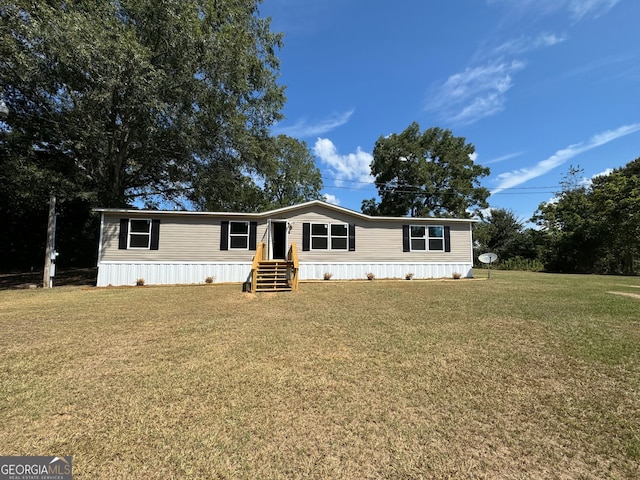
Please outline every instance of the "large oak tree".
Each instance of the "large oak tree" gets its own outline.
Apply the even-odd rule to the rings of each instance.
[[[270,31],[270,19],[259,17],[259,0],[123,0],[15,2],[0,0],[0,95],[10,111],[8,117],[0,121],[0,222],[11,235],[2,236],[0,254],[14,260],[16,249],[23,249],[28,257],[40,257],[32,250],[43,241],[48,198],[51,192],[59,196],[61,209],[72,208],[86,219],[92,206],[121,207],[144,203],[149,207],[190,201],[197,209],[211,204],[250,209],[255,201],[249,188],[245,193],[242,185],[251,186],[251,179],[274,172],[273,143],[268,130],[280,117],[285,98],[284,89],[277,81],[280,69],[276,51],[282,46],[282,35]],[[25,234],[38,239],[24,248]],[[242,190],[246,203],[238,202],[237,191]],[[216,187],[207,191],[202,185]]]
[[[488,207],[487,198],[490,192],[485,188],[480,186],[480,179],[489,174],[489,169],[475,164],[472,158],[475,150],[473,145],[469,143],[462,137],[455,137],[451,131],[435,127],[421,132],[418,123],[414,122],[401,133],[379,138],[375,144],[371,169],[381,202],[372,199],[364,201],[362,207],[363,212],[376,215],[409,216],[441,216],[470,217],[470,211]]]

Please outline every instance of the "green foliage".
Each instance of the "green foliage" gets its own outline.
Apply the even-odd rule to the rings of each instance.
[[[10,113],[0,125],[0,223],[16,227],[12,236],[23,237],[32,230],[20,227],[43,215],[50,192],[57,194],[60,204],[86,202],[89,206],[124,207],[139,199],[152,207],[168,201],[181,205],[187,198],[206,205],[209,196],[221,209],[249,206],[249,210],[264,205],[263,193],[252,182],[251,173],[275,171],[268,129],[281,118],[285,87],[277,84],[279,61],[275,53],[282,45],[282,35],[270,31],[270,19],[258,18],[258,0],[101,0],[89,2],[0,2],[0,94]],[[26,257],[37,255],[30,247]]]
[[[507,258],[505,260],[497,262],[495,268],[503,270],[511,270],[528,271],[539,272],[544,270],[544,265],[539,259],[535,258],[525,258],[518,256],[515,257]]]
[[[640,267],[640,158],[619,169],[614,170],[610,175],[596,177],[588,188],[569,181],[581,171],[572,168],[569,172],[569,180],[563,183],[568,189],[559,193],[555,202],[548,202],[540,205],[534,219],[543,229],[546,235],[546,243],[543,256],[546,269],[554,271],[593,273],[613,273],[630,274],[637,273]]]
[[[522,220],[518,219],[512,210],[502,209],[491,209],[481,222],[475,225],[473,234],[474,242],[474,256],[477,260],[478,255],[488,252],[496,253],[498,257],[496,268],[512,270],[523,270],[538,271],[542,270],[542,263],[537,259],[543,242],[541,232],[533,229],[525,229]],[[476,266],[483,267],[482,263],[476,261]]]
[[[195,156],[203,162],[222,157],[232,163],[251,163],[251,138],[266,135],[271,124],[280,118],[279,111],[284,101],[283,88],[275,84],[278,63],[274,50],[281,43],[281,36],[268,31],[268,20],[256,18],[257,4],[255,0],[229,1],[167,0],[160,4],[144,0],[104,1],[93,2],[42,2],[28,6],[10,3],[1,10],[0,51],[7,60],[0,65],[2,82],[10,112],[4,143],[33,157],[40,151],[58,162],[63,157],[75,167],[82,190],[94,192],[101,206],[125,206],[137,195],[161,194],[165,198],[174,198],[177,187],[192,180]]]
[[[475,148],[462,137],[454,137],[451,131],[433,127],[421,133],[418,123],[414,122],[402,133],[379,138],[374,148],[371,169],[381,201],[377,203],[372,199],[363,201],[363,213],[397,216],[440,216],[469,217],[468,209],[486,208],[489,191],[479,185],[480,178],[489,175],[489,169],[475,164],[472,159]]]

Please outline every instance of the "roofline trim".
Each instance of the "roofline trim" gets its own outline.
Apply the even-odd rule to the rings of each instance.
[[[444,221],[454,223],[478,223],[477,219],[450,218],[444,217],[404,217],[372,216],[319,200],[314,200],[291,206],[283,207],[263,212],[253,213],[227,212],[189,211],[153,210],[124,209],[110,208],[96,208],[92,210],[99,213],[119,214],[154,215],[175,215],[215,217],[230,217],[267,218],[284,213],[301,209],[307,207],[319,205],[332,210],[369,221],[402,221],[406,222],[415,221]]]

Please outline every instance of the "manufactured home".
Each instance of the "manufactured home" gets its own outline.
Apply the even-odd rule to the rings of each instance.
[[[473,252],[472,247],[472,219],[388,217],[374,217],[317,200],[260,213],[161,211],[126,209],[96,209],[101,215],[97,286],[135,285],[138,279],[144,279],[144,284],[193,284],[209,282],[243,282],[250,289],[256,289],[256,263],[261,262],[294,266],[296,271],[284,273],[291,287],[291,280],[321,280],[326,273],[336,280],[365,279],[371,273],[377,278],[405,278],[410,272],[415,279],[451,277],[456,272],[467,277],[472,277]]]

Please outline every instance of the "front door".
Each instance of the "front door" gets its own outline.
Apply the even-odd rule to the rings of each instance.
[[[286,259],[287,249],[287,226],[286,222],[280,222],[272,221],[271,225],[272,233],[271,231],[272,247],[272,259]]]

